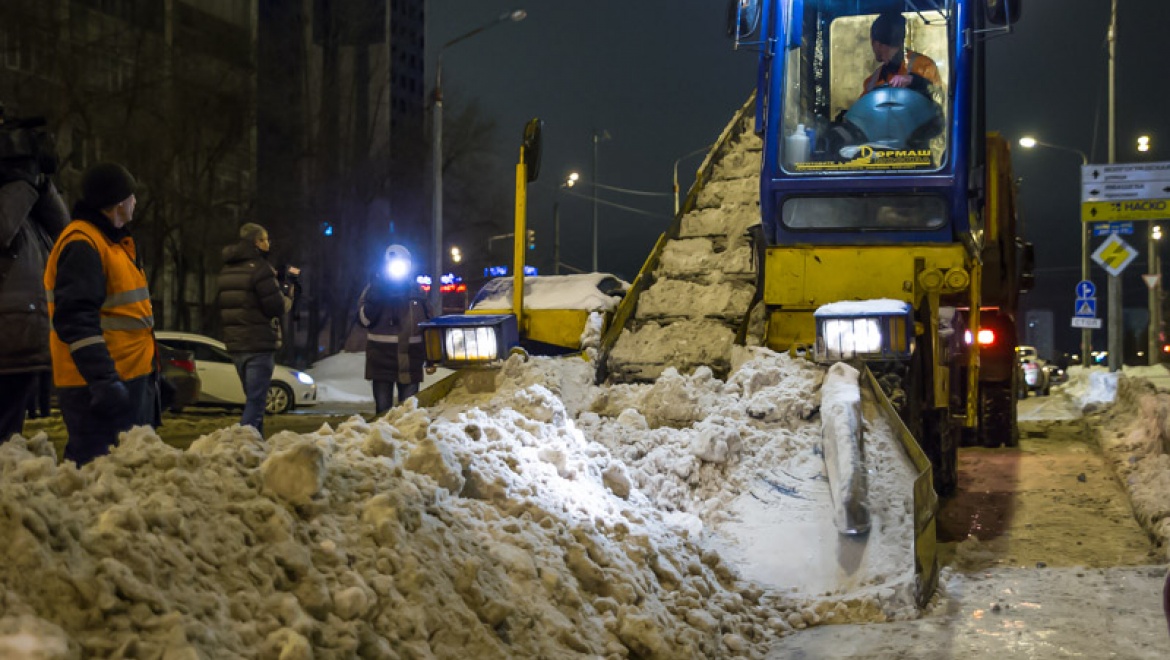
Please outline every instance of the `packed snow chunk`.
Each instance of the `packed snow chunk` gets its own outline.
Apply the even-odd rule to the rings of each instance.
[[[446,442],[439,442],[434,436],[429,436],[411,447],[404,463],[404,467],[413,472],[430,477],[437,484],[451,493],[459,493],[465,484],[462,466]],[[446,428],[439,431],[448,440],[453,429]]]
[[[260,466],[261,477],[265,490],[294,505],[308,504],[320,492],[325,480],[325,453],[310,439],[299,439],[286,449],[273,452]]]
[[[860,371],[845,363],[839,362],[830,367],[824,381],[821,397],[822,445],[834,508],[834,518],[839,531],[849,534],[865,533],[869,528],[869,515],[866,502],[866,478],[862,452],[861,415],[861,399],[859,385]]]
[[[0,618],[0,658],[9,658],[23,660],[70,660],[80,657],[79,649],[65,634],[60,627],[48,621],[33,616],[21,615]]]
[[[716,251],[713,241],[707,238],[694,238],[669,241],[664,248],[659,266],[655,273],[655,277],[691,278],[711,283],[713,274],[719,276],[723,274],[755,274],[754,256],[750,246],[745,241],[740,244],[728,246],[720,251]]]
[[[760,211],[756,198],[744,199],[742,204],[715,208],[701,208],[686,214],[681,220],[679,234],[682,239],[697,237],[716,236],[734,238],[745,236],[749,228],[760,223]]]
[[[695,427],[697,432],[691,443],[691,453],[698,458],[708,463],[727,463],[736,459],[742,445],[742,440],[738,426],[730,420],[715,417],[702,420]]]
[[[712,319],[689,319],[663,326],[649,322],[635,331],[623,330],[610,354],[610,368],[628,372],[631,377],[625,380],[653,380],[658,378],[667,367],[673,367],[680,372],[688,373],[702,366],[706,366],[721,372],[726,372],[730,364],[730,348],[734,341],[735,331],[722,322]]]
[[[684,316],[691,317],[738,318],[746,314],[754,293],[754,283],[736,282],[723,282],[707,285],[677,280],[659,280],[649,287],[639,298],[636,314],[637,319],[660,319]]]

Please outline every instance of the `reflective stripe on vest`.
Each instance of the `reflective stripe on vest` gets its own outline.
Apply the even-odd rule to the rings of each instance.
[[[398,335],[375,334],[371,333],[367,335],[368,341],[397,344],[400,341]],[[419,344],[423,343],[423,338],[419,336],[413,336],[409,338],[409,343],[414,344]]]
[[[52,250],[46,265],[44,283],[48,297],[50,321],[54,318],[57,304],[54,296],[59,258],[64,246],[76,241],[87,241],[99,255],[106,283],[106,296],[99,313],[98,324],[102,331],[100,336],[86,337],[67,345],[60,339],[55,328],[50,325],[50,349],[52,354],[54,381],[58,387],[74,387],[87,385],[72,357],[72,352],[104,342],[119,376],[125,381],[151,373],[154,368],[153,312],[145,274],[135,263],[136,248],[133,239],[128,237],[117,243],[113,242],[94,225],[83,220],[74,220],[64,231]]]

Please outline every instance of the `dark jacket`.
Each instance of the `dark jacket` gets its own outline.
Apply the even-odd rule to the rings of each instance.
[[[277,273],[254,243],[242,240],[223,249],[224,266],[218,277],[218,302],[221,314],[224,341],[229,352],[274,352],[282,346],[281,319],[292,306],[292,299],[285,294],[277,278]]]
[[[368,331],[367,337],[365,379],[395,382],[406,384],[422,382],[426,355],[419,323],[429,319],[426,302],[414,287],[395,287],[380,279],[375,279],[363,292],[359,300],[359,321]]]
[[[63,201],[51,182],[47,181],[37,187],[24,180],[6,180],[0,188],[0,373],[25,373],[50,369],[48,307],[43,281],[45,267],[53,242],[68,223],[69,217]]]

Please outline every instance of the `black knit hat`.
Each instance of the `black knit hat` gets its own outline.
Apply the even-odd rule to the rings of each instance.
[[[880,14],[871,27],[871,39],[878,42],[889,46],[902,47],[905,41],[906,29],[906,20],[899,11],[888,11]]]
[[[107,162],[94,165],[85,172],[82,179],[82,200],[87,204],[96,209],[105,209],[116,205],[133,195],[137,186],[135,179],[124,167],[116,163]]]

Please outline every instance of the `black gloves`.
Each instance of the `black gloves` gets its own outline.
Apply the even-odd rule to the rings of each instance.
[[[130,396],[126,385],[120,380],[101,380],[89,384],[90,398],[90,408],[93,413],[105,417],[117,417],[122,416],[129,412],[131,408]]]

